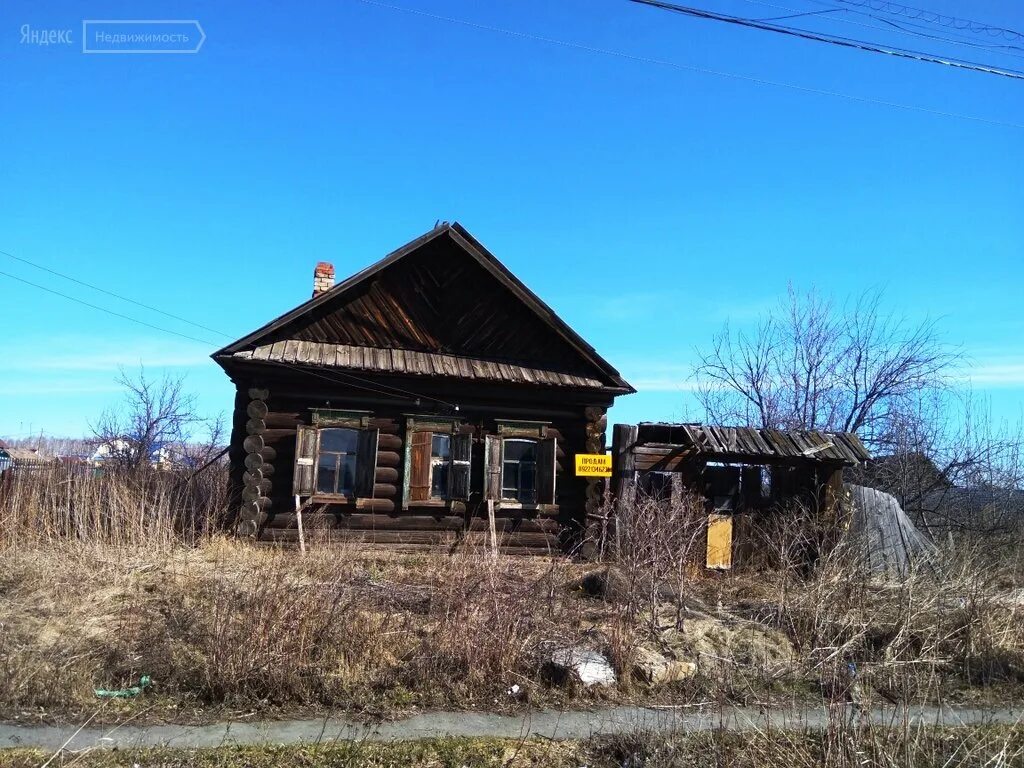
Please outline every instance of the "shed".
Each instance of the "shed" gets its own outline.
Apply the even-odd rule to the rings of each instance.
[[[784,504],[798,500],[821,515],[836,516],[843,489],[843,469],[870,460],[870,455],[857,436],[851,433],[722,426],[693,423],[643,423],[636,425],[615,424],[612,447],[614,470],[612,489],[617,504],[629,503],[637,489],[662,499],[683,491],[705,498],[708,521],[708,566],[727,568],[732,564],[732,516],[763,513]]]

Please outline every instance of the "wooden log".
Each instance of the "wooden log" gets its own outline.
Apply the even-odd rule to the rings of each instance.
[[[400,530],[421,531],[460,531],[465,529],[465,518],[461,516],[449,515],[438,517],[421,515],[353,514],[335,514],[319,512],[314,508],[308,506],[304,512],[304,522],[308,528],[323,528],[353,530],[381,530],[396,531]],[[269,517],[266,524],[268,527],[281,528],[297,527],[297,519],[294,513],[278,513]]]
[[[260,434],[264,439],[265,445],[277,444],[283,442],[289,442],[294,443],[296,433],[296,429],[278,428],[272,429],[268,427]]]
[[[385,467],[377,466],[375,473],[375,483],[387,483],[396,484],[399,479],[399,473],[397,468],[391,467]]]
[[[391,498],[397,495],[397,487],[395,484],[379,483],[375,483],[373,492],[374,498]]]
[[[516,532],[529,533],[541,533],[551,535],[556,535],[561,532],[562,526],[557,520],[550,518],[519,520],[508,518],[499,518],[494,519],[495,530],[497,534]],[[468,529],[473,532],[488,532],[490,527],[490,520],[478,517],[470,519]]]
[[[258,499],[243,502],[242,507],[242,512],[251,516],[261,516],[273,509],[273,504],[271,499],[267,497],[261,497]]]
[[[262,468],[264,465],[264,458],[259,454],[248,454],[244,460],[245,467],[251,471],[258,468]]]
[[[289,429],[294,432],[296,427],[302,422],[301,415],[295,412],[280,412],[270,411],[263,417],[269,429],[270,428],[276,428]]]
[[[244,482],[243,498],[245,498],[244,494],[246,489],[253,489],[258,492],[259,495],[267,496],[271,495],[273,488],[271,480],[264,478],[257,480],[253,479],[250,475],[250,478]]]
[[[381,451],[379,450],[377,454],[377,465],[387,467],[398,467],[401,461],[401,457],[399,453],[385,450]]]
[[[248,392],[249,397],[253,400],[266,400],[270,396],[269,389],[263,388],[258,388],[254,387],[249,389]]]
[[[264,471],[260,468],[255,468],[257,469],[244,471],[242,477],[243,483],[247,485],[259,483],[264,479]]]
[[[258,400],[253,400],[247,405],[246,412],[251,419],[263,419],[267,416],[269,409],[265,402]]]
[[[242,499],[246,502],[257,502],[264,497],[262,491],[258,486],[246,485],[242,491]]]
[[[457,532],[437,531],[376,531],[366,530],[332,529],[329,536],[334,540],[356,542],[370,544],[425,544],[429,545],[452,544],[458,540]],[[264,538],[269,541],[298,543],[298,531],[294,529],[266,528],[264,532]]]
[[[371,511],[387,513],[395,512],[396,504],[394,500],[390,499],[358,499],[356,503],[356,509],[364,511]]]
[[[378,437],[378,450],[398,451],[402,448],[403,444],[402,438],[400,436],[391,434],[380,434]]]
[[[270,462],[274,461],[277,455],[277,451],[272,447],[268,446],[264,446],[259,452],[262,457],[265,461]]]
[[[256,419],[250,418],[246,424],[246,431],[248,435],[263,435],[267,428],[267,425],[263,419]]]
[[[494,512],[496,518],[503,518],[507,517],[521,519],[556,518],[561,514],[558,505],[546,505],[540,508],[533,508],[527,509],[513,508],[496,504]],[[480,519],[486,519],[486,510],[481,510]]]
[[[260,454],[265,446],[263,438],[258,435],[248,435],[243,442],[243,447],[247,454]]]

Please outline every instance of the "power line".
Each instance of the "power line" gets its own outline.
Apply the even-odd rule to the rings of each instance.
[[[925,52],[878,44],[868,41],[823,33],[813,32],[800,28],[760,21],[672,3],[661,0],[629,0],[633,2],[695,18],[710,20],[786,35],[817,42],[821,42],[872,53],[882,54],[982,73],[1002,76],[1013,79],[1024,80],[1024,72],[948,57],[942,57]]]
[[[692,65],[610,49],[488,25],[416,9],[398,6],[376,0],[357,0],[364,4],[477,29],[564,47],[591,53],[614,57],[636,62],[646,63],[689,72],[693,72],[807,93],[925,114],[1024,130],[1024,124],[970,115],[835,91]]]
[[[397,394],[407,395],[419,400],[434,401],[458,409],[457,405],[431,396],[377,382],[347,372],[333,371],[334,375],[345,377],[348,381],[336,378],[331,378],[325,374],[315,374],[300,365],[280,364],[288,368],[346,385],[390,396]],[[200,343],[206,346],[217,346],[214,343],[143,321],[138,319],[77,298],[0,270],[1,275],[46,292],[111,315],[149,328]],[[375,388],[353,384],[353,380],[375,385]],[[94,286],[89,286],[116,297],[116,294]],[[193,325],[199,325],[183,318],[176,318]],[[215,333],[226,336],[224,332],[208,329]],[[277,361],[261,361],[275,364]],[[392,391],[385,393],[384,389]],[[73,278],[68,279],[79,282]]]
[[[870,8],[872,11],[905,16],[909,18],[960,30],[965,30],[977,34],[985,33],[992,37],[1000,36],[1008,40],[1017,40],[1024,39],[1024,33],[982,22],[974,21],[923,9],[916,8],[883,0],[834,0],[838,2],[863,8]]]
[[[84,281],[53,269],[4,251],[0,251],[0,254],[33,267],[104,294],[135,305],[148,310],[212,333],[218,334],[227,338],[233,338],[232,336],[165,311]]]
[[[0,270],[1,275],[52,294],[105,313],[149,328],[203,344],[209,346],[216,346],[214,343],[143,321],[91,303],[24,279]]]
[[[828,14],[855,14],[878,21],[887,26],[883,27],[847,18],[841,15],[827,15],[829,20],[877,31],[885,32],[894,30],[901,33],[949,44],[956,45],[1019,58],[1024,58],[1023,54],[1012,51],[1024,51],[1023,47],[966,40],[962,36],[958,39],[907,28],[906,24],[924,30],[924,26],[908,22],[900,23],[864,11],[834,6],[824,0],[808,0],[824,7],[823,10],[798,12],[798,9],[761,0],[744,0],[749,3],[792,12],[790,15],[771,18],[760,18],[755,21],[765,22],[812,16],[824,16]]]

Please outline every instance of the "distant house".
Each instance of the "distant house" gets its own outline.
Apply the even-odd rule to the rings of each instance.
[[[0,471],[11,469],[18,470],[28,470],[42,468],[49,465],[53,462],[52,458],[40,452],[38,448],[14,448],[0,442]]]
[[[134,446],[131,440],[127,438],[117,438],[99,443],[88,459],[89,463],[97,467],[116,462],[132,455]],[[180,452],[176,447],[169,443],[156,443],[149,452],[149,465],[159,469],[166,469],[177,466]]]
[[[608,363],[462,226],[445,222],[336,286],[333,266],[322,262],[314,272],[313,298],[213,355],[237,387],[230,452],[232,488],[241,533],[283,539],[297,523],[296,508],[305,504],[308,524],[331,527],[351,539],[380,543],[429,544],[456,540],[470,531],[503,533],[506,547],[553,550],[583,532],[588,505],[600,500],[595,481],[573,475],[575,455],[603,453],[607,410],[617,396],[635,391]]]

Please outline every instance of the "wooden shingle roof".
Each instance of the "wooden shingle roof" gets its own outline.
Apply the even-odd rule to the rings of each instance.
[[[447,376],[455,378],[525,384],[591,388],[600,388],[602,384],[601,380],[566,373],[460,356],[395,349],[385,349],[292,340],[286,340],[234,353],[234,359],[328,369],[344,369],[383,373],[431,376]]]
[[[688,451],[690,455],[706,460],[767,462],[783,460],[796,460],[853,465],[867,461],[872,457],[855,433],[826,432],[815,430],[783,430],[746,427],[728,427],[698,424],[641,423],[638,427],[637,445],[662,446],[667,449]]]

